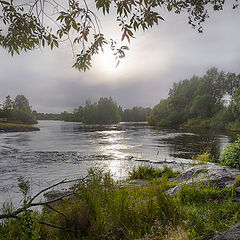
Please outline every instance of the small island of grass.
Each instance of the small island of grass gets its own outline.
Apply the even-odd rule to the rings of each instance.
[[[37,127],[30,125],[25,124],[11,123],[0,123],[0,133],[1,131],[4,132],[19,132],[34,131],[38,131],[41,130]]]
[[[31,125],[38,123],[37,122],[32,113],[31,107],[30,107],[28,99],[23,95],[17,95],[14,101],[12,101],[10,96],[8,94],[5,101],[2,105],[3,106],[0,110],[0,132],[18,132],[33,131],[37,131],[41,130],[37,127]]]

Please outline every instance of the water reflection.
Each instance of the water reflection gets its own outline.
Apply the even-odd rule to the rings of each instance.
[[[162,161],[165,161],[174,168],[180,168],[182,163],[188,164],[193,155],[199,154],[204,150],[209,149],[214,155],[218,157],[223,146],[236,138],[236,134],[230,134],[226,132],[194,131],[184,131],[181,129],[160,129],[149,127],[144,123],[123,123],[112,125],[92,125],[86,126],[80,123],[71,123],[56,121],[39,121],[40,132],[16,133],[0,133],[0,204],[9,197],[10,192],[13,198],[19,198],[19,192],[17,188],[17,177],[24,176],[31,178],[33,183],[40,182],[45,186],[49,183],[66,178],[74,178],[86,174],[88,169],[92,167],[103,167],[111,172],[117,179],[127,177],[128,172],[135,166],[145,164],[153,164],[160,168],[163,166]]]
[[[236,135],[225,132],[224,133],[229,135],[222,135],[222,131],[221,133],[207,130],[190,130],[193,132],[187,133],[182,130],[178,130],[181,131],[175,134],[174,133],[168,136],[160,137],[158,141],[161,147],[167,145],[169,148],[169,156],[176,158],[190,159],[194,156],[202,153],[206,151],[210,152],[214,156],[215,160],[219,158],[221,151],[226,144],[232,142],[236,139]]]

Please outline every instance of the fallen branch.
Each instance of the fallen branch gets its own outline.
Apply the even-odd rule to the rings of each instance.
[[[33,201],[39,196],[48,190],[49,190],[59,185],[74,182],[83,182],[91,175],[89,174],[83,178],[79,179],[67,180],[65,179],[44,189],[39,192],[31,198],[28,202],[24,204],[24,206],[12,212],[4,214],[0,214],[0,219],[6,219],[13,218],[17,219],[19,214],[27,210],[32,207],[39,206],[46,206],[50,208],[51,208],[49,204],[56,202],[68,197],[72,196],[76,192],[78,188],[77,188],[80,184],[80,183],[76,185],[72,191],[72,192],[69,193],[62,196],[48,201],[42,202],[38,202],[34,203]],[[64,214],[54,209],[51,209],[62,215],[64,215]],[[55,225],[49,224],[47,225],[51,226],[49,225],[53,226]]]

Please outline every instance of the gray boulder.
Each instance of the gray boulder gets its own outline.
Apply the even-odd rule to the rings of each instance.
[[[209,240],[240,240],[240,224],[237,224],[235,225],[230,229],[228,231],[222,232],[218,234]]]
[[[197,183],[204,186],[204,185],[211,184],[220,188],[228,188],[233,186],[235,178],[240,174],[240,170],[235,169],[224,166],[220,166],[213,164],[208,164],[204,165],[198,165],[190,168],[184,171],[175,178],[171,180],[174,181],[181,182],[175,187],[167,191],[171,195],[177,194],[180,190],[183,184],[187,184],[192,185],[193,183]]]

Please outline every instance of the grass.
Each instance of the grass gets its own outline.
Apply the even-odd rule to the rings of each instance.
[[[189,163],[189,166],[203,165],[209,163],[214,162],[214,158],[208,151],[201,154],[197,154],[199,155],[192,157],[192,161],[193,162]]]
[[[10,128],[17,127],[27,127],[31,125],[16,123],[0,123],[0,127],[6,127]]]
[[[235,223],[240,221],[240,202],[233,202],[231,197],[235,196],[235,189],[219,189],[209,185],[204,188],[196,184],[192,186],[184,185],[178,195],[174,196],[169,196],[166,192],[170,185],[166,177],[171,171],[165,167],[160,174],[159,170],[154,169],[142,171],[143,167],[133,170],[134,174],[130,173],[131,177],[140,175],[148,179],[152,178],[148,185],[142,186],[124,186],[118,182],[114,181],[109,173],[104,173],[99,170],[92,170],[93,175],[84,183],[79,185],[79,190],[75,196],[52,206],[63,214],[60,214],[53,211],[44,211],[40,213],[29,212],[19,220],[6,220],[0,224],[0,239],[11,240],[29,239],[33,240],[38,239],[46,240],[95,239],[140,239],[138,238],[171,240],[178,239],[207,239],[213,236],[217,232],[226,230]],[[36,224],[36,220],[40,220],[67,228],[75,230],[75,233],[42,225]],[[154,180],[156,176],[162,178]]]
[[[174,177],[180,173],[180,171],[173,171],[172,168],[168,167],[165,164],[163,168],[164,169],[157,169],[150,165],[143,165],[136,168],[132,168],[134,169],[130,172],[129,173],[129,178],[130,180],[135,179],[140,179],[147,180],[159,178],[165,176],[163,177],[169,178]]]
[[[236,187],[240,187],[240,174],[235,178],[234,183],[235,188]]]
[[[0,130],[8,132],[9,131],[22,131],[37,130],[41,130],[38,128],[27,124],[13,123],[0,123]]]

